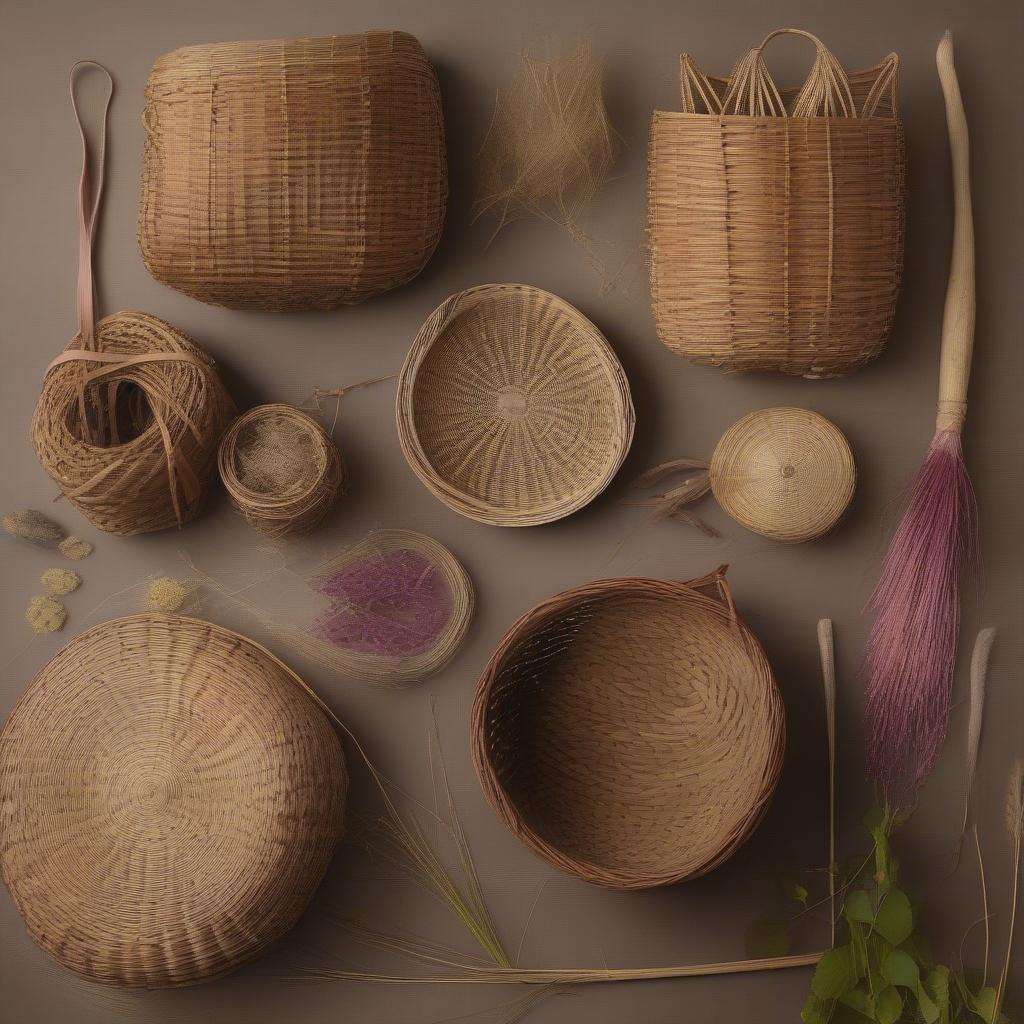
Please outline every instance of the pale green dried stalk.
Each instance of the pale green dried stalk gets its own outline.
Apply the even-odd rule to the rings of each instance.
[[[1010,970],[1016,925],[1016,919],[1018,907],[1021,866],[1022,842],[1024,838],[1024,760],[1018,759],[1011,776],[1007,799],[1006,814],[1006,825],[1012,841],[1013,851],[1013,876],[1010,918],[1005,959],[997,989],[995,1019],[999,1020]]]

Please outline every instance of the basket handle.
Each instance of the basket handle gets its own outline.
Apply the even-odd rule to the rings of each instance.
[[[713,588],[718,591],[718,596],[726,607],[731,621],[738,621],[738,615],[730,588],[726,579],[728,564],[722,564],[711,572],[703,576],[687,581],[685,586],[695,590]]]
[[[82,145],[82,170],[79,185],[78,215],[79,227],[79,266],[77,292],[78,329],[82,347],[90,350],[94,342],[94,283],[92,261],[93,236],[103,191],[107,125],[109,109],[114,89],[113,77],[106,68],[93,60],[80,60],[72,66],[69,77],[69,88],[72,106]],[[95,175],[96,183],[92,186],[89,173],[89,142],[79,112],[76,89],[79,73],[83,68],[96,68],[106,77],[108,85],[103,110]]]
[[[856,109],[847,74],[838,60],[818,37],[804,30],[784,27],[769,33],[761,43],[742,56],[733,70],[722,105],[722,113],[766,117],[803,117],[826,116],[857,117]],[[785,34],[800,36],[811,41],[816,49],[815,60],[794,102],[792,113],[788,114],[782,95],[768,71],[763,55],[764,48],[772,39]]]

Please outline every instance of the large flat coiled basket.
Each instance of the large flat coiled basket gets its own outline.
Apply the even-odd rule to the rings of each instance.
[[[0,735],[0,870],[31,937],[66,967],[91,980],[114,985],[149,988],[192,984],[221,975],[261,953],[296,922],[323,877],[342,830],[347,778],[341,742],[318,701],[296,676],[264,648],[224,628],[178,616],[140,614],[108,621],[77,636],[42,669],[14,709]]]
[[[423,268],[440,240],[447,198],[447,170],[441,100],[437,77],[419,42],[408,33],[382,31],[334,37],[223,43],[188,47],[160,57],[146,86],[145,142],[138,235],[145,265],[156,279],[203,301],[227,306],[278,309],[326,308],[355,303],[409,281]]]
[[[673,884],[706,873],[725,861],[749,836],[763,816],[778,779],[784,749],[784,715],[779,691],[759,642],[738,617],[722,571],[685,584],[636,577],[599,581],[556,595],[524,615],[505,635],[480,679],[472,711],[471,742],[475,767],[486,797],[506,826],[531,850],[559,869],[608,888],[631,890]],[[716,587],[715,597],[701,592]]]
[[[810,377],[834,377],[848,372],[876,358],[885,346],[893,321],[903,264],[905,178],[903,129],[896,108],[897,55],[891,54],[877,66],[848,74],[820,40],[803,31],[788,29],[774,32],[740,59],[728,80],[706,76],[685,53],[680,62],[682,111],[655,111],[650,134],[648,208],[652,304],[659,339],[671,350],[692,360],[738,371],[773,371]],[[809,76],[800,90],[778,90],[767,69],[762,52],[769,41],[785,32],[811,39],[818,52]]]

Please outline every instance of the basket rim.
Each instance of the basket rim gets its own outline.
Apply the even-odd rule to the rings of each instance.
[[[549,597],[521,615],[505,632],[479,678],[470,713],[470,753],[477,778],[489,806],[504,826],[530,850],[555,868],[607,888],[628,891],[672,885],[704,875],[723,863],[751,835],[766,814],[782,771],[786,734],[785,712],[779,687],[761,643],[736,612],[725,578],[726,565],[708,575],[684,581],[638,576],[605,578],[576,586]],[[765,681],[770,696],[769,723],[774,754],[769,761],[762,790],[748,817],[737,830],[739,838],[727,839],[706,863],[695,870],[646,872],[607,867],[570,855],[539,835],[517,811],[515,802],[499,780],[493,766],[487,744],[487,719],[493,687],[507,656],[524,637],[589,596],[615,596],[636,594],[690,601],[709,612],[735,625],[741,645],[754,665],[756,674]],[[720,587],[720,600],[701,592],[703,588],[713,585]]]
[[[479,284],[453,293],[434,309],[420,328],[399,373],[395,412],[400,444],[410,468],[428,490],[449,508],[472,520],[488,525],[519,527],[542,525],[570,516],[596,499],[610,484],[623,464],[631,446],[635,430],[635,414],[628,379],[617,355],[601,330],[580,310],[561,296],[534,285],[509,282]],[[435,326],[431,322],[451,303],[451,317],[467,299],[476,298],[479,305],[491,295],[517,292],[537,296],[551,301],[586,333],[607,367],[623,430],[618,448],[608,460],[604,473],[570,502],[553,502],[532,511],[516,511],[484,502],[451,485],[435,471],[422,446],[415,423],[415,384],[425,359],[450,322],[449,316]]]

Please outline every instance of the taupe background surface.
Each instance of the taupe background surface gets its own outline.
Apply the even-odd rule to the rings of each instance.
[[[964,648],[984,623],[999,626],[977,791],[978,816],[993,898],[995,950],[1001,956],[1010,875],[1002,809],[1011,760],[1024,752],[1021,627],[1024,609],[1020,552],[1022,329],[1020,4],[994,2],[860,2],[641,0],[637,2],[420,0],[249,0],[245,3],[95,1],[8,3],[0,14],[1,341],[2,507],[44,507],[96,544],[63,636],[33,640],[21,616],[51,558],[3,539],[0,591],[0,713],[6,714],[33,675],[69,636],[87,624],[141,607],[139,581],[154,573],[183,572],[182,552],[209,571],[252,558],[260,543],[218,498],[203,518],[183,531],[130,539],[99,536],[54,495],[29,446],[28,425],[43,369],[74,332],[78,143],[67,99],[67,69],[76,58],[100,59],[116,75],[106,201],[97,253],[103,313],[133,307],[165,317],[199,339],[216,357],[238,402],[301,401],[315,386],[334,387],[397,370],[420,322],[451,291],[487,281],[533,282],[574,302],[605,331],[627,370],[639,418],[635,446],[617,483],[586,511],[551,527],[507,531],[469,523],[442,507],[418,484],[401,456],[393,424],[392,382],[347,397],[336,431],[351,472],[351,492],[328,528],[288,553],[299,560],[322,555],[378,526],[420,528],[447,543],[464,561],[478,585],[479,609],[468,644],[444,674],[404,693],[371,690],[279,650],[355,729],[382,769],[416,795],[428,799],[427,737],[433,704],[458,807],[502,936],[514,951],[539,891],[521,961],[536,966],[650,965],[741,958],[745,930],[758,915],[779,910],[781,882],[798,877],[820,892],[825,854],[825,754],[814,625],[825,614],[836,621],[840,666],[841,846],[849,854],[864,847],[857,824],[872,795],[863,782],[860,663],[867,623],[862,614],[891,527],[895,501],[930,440],[951,217],[946,133],[932,53],[945,27],[955,31],[958,68],[971,126],[979,284],[978,338],[965,445],[980,503],[985,576],[965,610]],[[601,576],[641,574],[688,578],[726,561],[739,607],[767,648],[786,700],[790,739],[784,776],[769,818],[749,846],[714,875],[672,891],[626,896],[605,893],[553,874],[508,836],[484,804],[467,759],[467,714],[477,674],[505,628],[533,603],[559,590]],[[678,106],[676,60],[685,47],[709,70],[726,71],[741,51],[783,24],[817,31],[852,68],[899,51],[910,170],[905,285],[889,350],[877,363],[844,380],[825,382],[732,376],[688,365],[660,346],[653,331],[642,264],[645,144],[651,110]],[[342,33],[397,27],[417,34],[438,69],[445,98],[452,194],[446,232],[434,260],[412,285],[360,307],[297,317],[206,307],[153,282],[142,267],[135,240],[143,83],[156,56],[181,45],[221,40]],[[471,946],[439,905],[354,849],[341,851],[313,909],[275,952],[225,980],[189,990],[121,996],[77,981],[31,945],[7,895],[0,897],[0,1020],[17,1024],[68,1021],[377,1022],[419,1024],[501,1006],[516,992],[284,982],[303,968],[333,962],[379,969],[395,964],[353,948],[333,921],[335,913]],[[607,104],[627,147],[589,225],[617,282],[609,291],[577,245],[549,224],[514,224],[485,249],[488,229],[470,225],[474,154],[486,129],[495,88],[514,73],[521,48],[547,38],[567,43],[585,32],[605,59]],[[677,524],[652,524],[622,503],[626,481],[647,465],[680,455],[706,455],[736,417],[773,403],[807,405],[835,419],[853,442],[862,477],[852,511],[833,535],[815,544],[786,548],[745,533],[709,503],[701,510],[724,534],[717,542]],[[802,971],[602,987],[548,1000],[530,1018],[540,1021],[791,1022],[798,1017],[811,972]],[[950,742],[900,848],[938,953],[955,961],[964,931],[981,913],[974,865],[968,857],[953,880],[943,880],[957,827],[966,712],[953,714]],[[783,44],[771,60],[787,82],[808,62],[806,50]],[[809,915],[794,938],[798,949],[815,949],[828,939],[825,919]],[[261,638],[258,624],[210,601],[205,614]],[[1018,947],[1011,998],[1024,1004],[1024,941]],[[373,796],[357,771],[355,805],[372,814]],[[977,928],[964,947],[969,964],[982,956]]]

